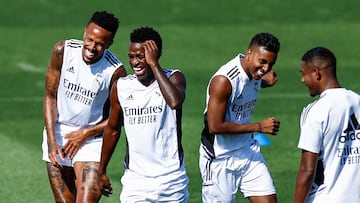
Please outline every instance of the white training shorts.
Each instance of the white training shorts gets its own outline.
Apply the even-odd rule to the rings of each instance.
[[[276,190],[269,172],[262,155],[258,144],[255,142],[248,148],[229,153],[226,157],[212,160],[208,157],[202,147],[200,147],[200,154],[199,165],[203,181],[202,186],[202,198],[204,203],[213,202],[236,202],[236,192],[240,190],[245,198],[253,196],[263,196],[276,194]]]
[[[305,203],[313,203],[334,202],[342,202],[338,200],[336,200],[333,198],[328,197],[326,194],[326,185],[323,184],[319,186],[316,184],[314,182],[310,191],[306,200],[305,199]]]
[[[170,173],[155,177],[149,177],[138,174],[128,169],[125,170],[124,174],[121,179],[122,186],[122,190],[120,196],[120,202],[124,203],[145,202],[184,203],[188,202],[189,197],[188,186],[189,180],[184,166],[175,171]]]
[[[58,161],[64,166],[74,167],[73,166],[75,162],[100,162],[102,146],[102,142],[103,140],[101,135],[98,136],[96,136],[92,137],[85,141],[83,145],[72,159],[67,158],[66,156],[64,160],[62,160],[59,155],[58,157]],[[47,135],[46,130],[44,127],[43,134],[42,150],[43,152],[42,159],[47,162],[51,162],[48,156],[48,152]],[[62,149],[63,147],[67,141],[68,140],[63,137],[68,133],[70,132],[67,131],[63,131],[60,133],[56,133],[56,141],[59,145]]]

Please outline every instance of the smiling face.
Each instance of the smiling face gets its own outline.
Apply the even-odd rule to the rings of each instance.
[[[306,85],[310,94],[310,96],[314,97],[315,96],[320,94],[320,89],[319,82],[318,78],[319,78],[318,72],[316,71],[315,67],[312,63],[303,61],[301,63],[300,74],[301,72],[301,82]]]
[[[252,79],[252,78],[256,80],[261,79],[261,77],[267,73],[272,70],[272,68],[276,61],[277,57],[277,53],[272,52],[265,49],[265,47],[261,46],[252,46],[248,50],[244,60],[242,61],[242,65],[250,79]]]
[[[145,55],[145,51],[142,45],[142,43],[137,43],[131,42],[129,48],[128,54],[129,60],[129,62],[133,70],[133,72],[137,77],[138,80],[143,83],[146,84],[154,79],[154,77],[151,69],[148,65],[146,61]]]
[[[113,36],[112,32],[108,31],[94,23],[90,23],[85,29],[83,38],[84,44],[82,52],[83,58],[85,62],[85,63],[90,64],[96,63],[102,56],[104,52],[107,48],[109,48],[113,41]]]

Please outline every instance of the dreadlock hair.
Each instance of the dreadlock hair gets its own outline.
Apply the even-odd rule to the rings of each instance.
[[[144,26],[146,27],[141,27],[133,30],[133,31],[130,36],[130,41],[133,43],[142,43],[148,40],[153,40],[156,44],[158,48],[158,57],[159,59],[162,53],[162,39],[160,35],[157,31],[150,27],[148,27]]]
[[[250,43],[249,46],[249,47],[253,45],[257,46],[261,46],[265,47],[266,50],[276,53],[278,53],[280,49],[280,43],[278,39],[273,35],[269,33],[258,33],[252,38]]]
[[[96,11],[92,16],[88,23],[88,26],[90,23],[94,23],[99,26],[107,30],[108,31],[112,32],[113,36],[114,37],[117,31],[119,24],[119,20],[112,14],[105,11]]]

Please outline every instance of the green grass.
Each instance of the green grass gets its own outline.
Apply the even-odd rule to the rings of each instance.
[[[313,99],[308,96],[307,90],[300,82],[299,66],[302,54],[308,49],[314,46],[326,46],[333,50],[338,59],[338,76],[343,86],[360,91],[360,85],[356,77],[358,62],[360,26],[357,16],[360,1],[350,0],[340,6],[336,0],[329,0],[325,3],[318,0],[305,0],[296,2],[283,0],[263,1],[248,1],[182,0],[134,1],[74,1],[66,0],[59,2],[36,0],[30,1],[18,0],[6,2],[6,6],[1,9],[0,16],[3,20],[0,26],[0,58],[2,66],[0,70],[0,107],[0,151],[1,155],[0,192],[1,202],[17,203],[28,202],[42,203],[53,201],[44,164],[41,160],[41,144],[43,123],[42,112],[42,97],[44,93],[44,75],[53,45],[57,40],[71,38],[81,38],[85,24],[94,10],[107,10],[113,12],[119,17],[121,23],[115,42],[111,48],[125,64],[130,73],[127,56],[129,34],[133,28],[143,25],[154,26],[162,35],[164,42],[161,66],[179,68],[185,73],[187,80],[187,96],[184,108],[183,129],[183,141],[186,152],[186,163],[190,180],[190,202],[201,202],[201,180],[198,167],[198,151],[202,121],[202,114],[205,103],[205,89],[211,75],[224,63],[240,52],[245,51],[251,37],[258,32],[271,32],[281,40],[281,49],[275,69],[279,76],[279,82],[275,87],[263,90],[260,96],[252,120],[257,121],[269,116],[274,116],[281,120],[280,133],[275,137],[269,137],[273,144],[262,149],[277,188],[279,202],[283,203],[292,202],[295,177],[299,162],[299,151],[296,146],[299,132],[299,116],[303,107]],[[123,171],[122,160],[124,152],[124,137],[122,137],[108,169],[115,191],[110,198],[102,198],[101,202],[117,202],[121,187],[119,180]],[[248,202],[240,198],[237,202]]]

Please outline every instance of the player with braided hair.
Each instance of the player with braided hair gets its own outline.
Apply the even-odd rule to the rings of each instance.
[[[43,110],[45,126],[43,132],[43,159],[46,163],[51,188],[56,202],[65,202],[69,203],[80,202],[99,202],[101,195],[101,191],[98,186],[98,171],[102,142],[102,133],[107,121],[109,106],[109,94],[112,83],[118,78],[126,75],[124,66],[115,55],[108,50],[112,43],[119,25],[118,19],[112,14],[103,11],[95,12],[85,28],[83,40],[70,39],[57,42],[54,47],[46,75],[45,93]]]

